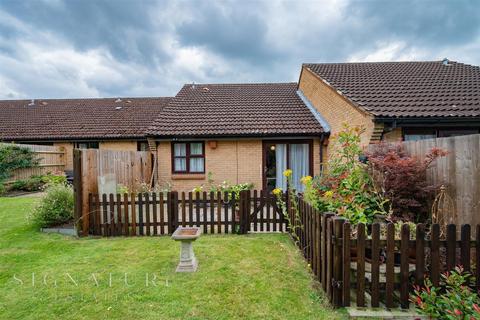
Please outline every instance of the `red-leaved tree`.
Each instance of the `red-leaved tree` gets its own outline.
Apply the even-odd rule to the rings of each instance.
[[[405,150],[402,144],[394,144],[380,143],[372,148],[367,154],[370,173],[378,190],[383,193],[385,197],[389,199],[392,211],[391,220],[395,221],[398,220],[418,222],[424,222],[430,217],[430,208],[437,186],[427,182],[427,170],[437,158],[446,156],[447,152],[438,148],[432,148],[422,160],[408,155]]]

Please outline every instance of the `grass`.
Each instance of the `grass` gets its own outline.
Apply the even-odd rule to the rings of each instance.
[[[5,319],[111,319],[328,319],[333,319],[341,317],[327,305],[319,292],[313,288],[314,283],[304,261],[286,235],[279,234],[229,235],[203,235],[194,245],[199,264],[199,272],[191,274],[178,274],[174,272],[179,253],[179,244],[166,237],[148,237],[100,239],[89,238],[75,239],[55,234],[42,234],[27,222],[26,215],[37,200],[33,198],[0,198],[0,299],[0,318]],[[124,284],[126,273],[128,285]]]

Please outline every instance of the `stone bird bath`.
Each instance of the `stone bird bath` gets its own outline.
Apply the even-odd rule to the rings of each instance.
[[[198,227],[185,227],[179,226],[172,235],[172,239],[181,242],[180,261],[176,269],[176,272],[196,272],[198,265],[193,249],[192,243],[199,237],[201,233],[201,229]]]

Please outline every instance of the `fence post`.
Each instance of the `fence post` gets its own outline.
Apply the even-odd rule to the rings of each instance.
[[[335,307],[339,307],[343,306],[342,300],[343,292],[343,255],[342,253],[344,237],[343,236],[343,224],[345,223],[345,219],[341,217],[335,217],[333,220],[334,225],[333,234],[333,276],[332,280],[333,294],[333,304]]]
[[[179,225],[179,214],[178,216],[179,208],[178,193],[179,192],[175,191],[173,192],[172,193],[173,197],[172,206],[173,206],[172,211],[173,215],[172,220],[172,225],[173,227],[172,234]]]
[[[247,233],[250,231],[251,227],[250,215],[251,205],[251,194],[250,190],[247,190],[246,192],[245,205],[244,204],[245,210],[245,233]]]
[[[240,191],[239,204],[239,220],[240,234],[245,234],[247,233],[246,226],[246,191]]]
[[[167,198],[168,203],[167,207],[168,213],[167,215],[168,219],[168,233],[171,234],[174,232],[178,224],[178,192],[174,191],[168,193]]]
[[[327,283],[327,269],[329,265],[327,261],[328,257],[327,252],[327,246],[328,248],[327,239],[328,239],[327,232],[328,221],[334,214],[330,212],[327,212],[322,215],[321,220],[321,225],[320,229],[321,233],[321,237],[320,241],[321,247],[320,251],[321,253],[321,281],[323,290],[326,292],[329,285]]]
[[[88,208],[84,208],[83,201],[84,196],[83,192],[82,181],[82,150],[74,150],[73,155],[73,172],[74,176],[73,180],[74,194],[74,218],[77,235],[82,236],[86,236],[88,233],[89,220],[88,219]]]
[[[287,232],[291,234],[292,234],[292,225],[294,225],[293,216],[292,218],[290,207],[290,200],[288,190],[283,193],[285,194],[281,195],[284,197],[285,201],[286,214],[290,223],[287,221],[286,226]],[[287,220],[284,216],[283,221]]]

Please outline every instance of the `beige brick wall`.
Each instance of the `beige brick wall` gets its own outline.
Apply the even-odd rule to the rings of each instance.
[[[137,141],[101,141],[99,144],[99,149],[103,149],[119,151],[137,151]]]
[[[321,163],[320,154],[320,139],[314,139],[313,142],[313,172],[314,176],[319,175],[320,173],[320,167]],[[327,148],[323,147],[324,149],[323,160],[324,162],[326,158],[325,157],[326,149]]]
[[[207,183],[207,176],[208,172],[212,172],[216,184],[219,184],[225,180],[235,184],[240,183],[253,183],[255,189],[262,189],[263,185],[262,159],[263,155],[262,150],[262,140],[257,139],[255,140],[217,140],[217,147],[213,150],[206,141],[205,146],[206,168],[204,175],[194,174],[172,174],[171,161],[171,142],[159,142],[158,147],[158,164],[159,184],[164,187],[169,181],[172,185],[172,190],[189,192],[195,187]],[[319,139],[315,139],[313,151],[314,161],[314,173],[318,174],[320,170],[320,146]]]
[[[226,180],[232,183],[244,183],[249,182],[254,183],[255,188],[261,188],[262,184],[262,144],[261,140],[253,140],[223,141],[219,140],[215,149],[212,148],[205,142],[205,174],[195,174],[191,175],[179,174],[172,174],[171,159],[171,142],[160,142],[158,145],[158,165],[159,181],[160,185],[166,185],[169,181],[172,185],[172,189],[178,191],[190,191],[195,187],[207,183],[207,173],[212,172],[216,185]]]
[[[384,133],[383,136],[383,141],[392,142],[398,142],[402,141],[402,128],[398,127],[389,132]]]
[[[347,123],[351,126],[362,125],[366,130],[362,137],[362,145],[368,145],[373,132],[374,126],[373,117],[354,106],[338,93],[310,71],[305,68],[303,68],[299,84],[299,88],[308,100],[309,100],[331,127],[331,136],[342,130],[343,123]]]

